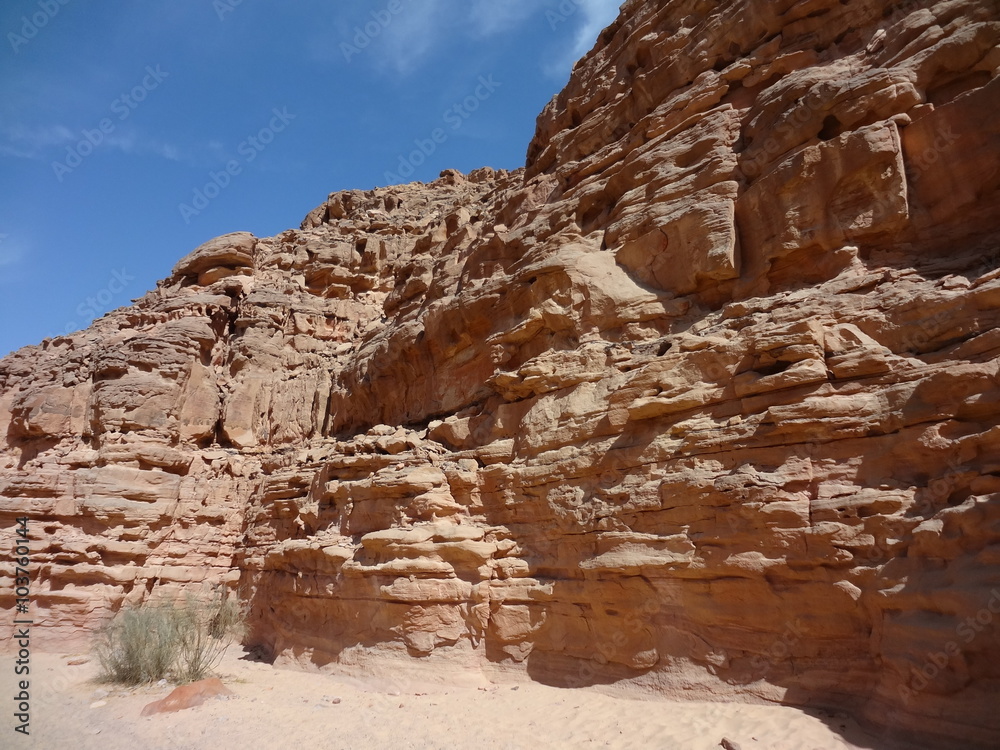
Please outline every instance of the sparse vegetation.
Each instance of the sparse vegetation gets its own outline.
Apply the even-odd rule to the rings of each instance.
[[[95,648],[96,653],[102,668],[102,677],[111,682],[134,685],[170,678],[181,683],[203,679],[216,666],[231,642],[242,638],[245,628],[245,612],[238,602],[224,593],[217,593],[207,601],[187,595],[181,603],[167,601],[126,607],[99,633]]]

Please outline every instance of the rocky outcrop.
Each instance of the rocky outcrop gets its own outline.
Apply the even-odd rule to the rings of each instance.
[[[675,695],[770,700],[850,710],[874,726],[936,746],[994,746],[1000,734],[995,706],[1000,684],[1000,224],[996,211],[1000,173],[1000,9],[982,1],[631,2],[541,116],[522,171],[444,172],[436,182],[333,194],[296,229],[265,240],[241,232],[213,240],[187,256],[155,291],[82,332],[21,350],[0,362],[0,513],[8,530],[17,515],[31,518],[36,616],[51,644],[80,637],[123,603],[196,586],[229,585],[250,603],[254,642],[282,659],[399,670],[410,665],[516,673],[557,685],[618,684]]]
[[[163,713],[171,713],[196,707],[213,698],[223,698],[228,699],[234,693],[224,686],[220,679],[213,677],[182,685],[175,688],[165,697],[147,704],[141,711],[141,716],[151,716]]]

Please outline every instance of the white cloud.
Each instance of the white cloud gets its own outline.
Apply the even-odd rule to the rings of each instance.
[[[507,0],[507,2],[496,2],[496,0],[473,0],[469,10],[469,20],[472,24],[475,35],[482,37],[486,37],[514,28],[542,9],[536,0]]]
[[[46,160],[58,155],[59,150],[84,140],[83,130],[76,133],[63,125],[45,126],[31,128],[17,124],[0,129],[0,157],[7,157]],[[164,143],[155,139],[143,138],[133,131],[121,132],[116,131],[104,136],[100,146],[113,148],[127,154],[143,154],[152,153],[166,159],[177,161],[181,158],[179,149],[171,144]]]
[[[593,47],[601,31],[617,18],[623,0],[577,0],[586,19],[577,34],[574,54],[577,59],[582,56]]]
[[[359,64],[367,67],[382,68],[403,76],[412,74],[436,51],[447,46],[451,37],[462,36],[475,40],[482,40],[520,28],[533,19],[543,25],[546,18],[558,38],[560,53],[550,52],[557,59],[545,71],[555,77],[565,77],[575,61],[593,46],[600,31],[617,17],[622,0],[453,0],[406,0],[397,14],[387,16],[385,3],[381,2],[362,13],[338,16],[330,28],[314,34],[306,43],[312,58],[318,62]]]
[[[182,159],[180,151],[176,146],[154,139],[141,137],[134,131],[123,133],[113,133],[107,137],[106,145],[131,155],[152,154],[171,161],[178,161]]]
[[[440,41],[446,35],[450,20],[454,24],[454,17],[449,13],[441,0],[425,0],[419,3],[409,3],[382,31],[378,52],[367,50],[363,52],[371,52],[373,56],[388,60],[398,73],[407,74],[413,71],[421,59],[427,55]]]
[[[6,268],[17,264],[24,257],[23,248],[13,240],[6,234],[0,233],[0,268]]]
[[[577,9],[568,15],[550,16],[554,29],[569,29],[568,22],[577,25],[571,46],[551,65],[546,68],[546,72],[553,78],[566,78],[575,63],[593,47],[601,31],[617,18],[623,0],[570,0]],[[579,21],[575,16],[581,16]]]
[[[75,137],[69,129],[61,125],[32,128],[28,128],[22,125],[5,126],[0,133],[0,156],[7,156],[31,159],[37,158],[47,149],[64,145],[73,141]]]
[[[157,143],[153,149],[153,153],[161,157],[170,161],[181,161],[183,157],[179,148],[171,144]]]
[[[378,23],[381,8],[352,20],[349,28],[343,23],[336,32],[342,38],[332,47],[327,40],[309,43],[315,58],[325,61],[348,58],[348,62],[367,58],[370,65],[386,64],[396,72],[404,75],[414,72],[425,58],[455,35],[464,35],[474,39],[484,39],[516,28],[533,16],[543,11],[543,5],[534,0],[477,0],[457,2],[453,0],[413,0],[404,4],[401,11],[385,23]],[[369,37],[367,30],[377,30],[377,34]]]

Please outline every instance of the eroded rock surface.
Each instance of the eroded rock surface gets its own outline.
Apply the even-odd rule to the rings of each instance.
[[[212,677],[176,687],[165,697],[147,704],[141,711],[141,716],[145,717],[163,713],[171,713],[196,707],[201,705],[210,699],[220,697],[227,699],[234,695],[219,679]]]
[[[524,170],[445,173],[436,182],[333,194],[296,229],[265,240],[241,232],[212,240],[183,259],[155,291],[79,333],[18,351],[0,362],[0,512],[7,541],[16,515],[31,518],[39,641],[77,641],[122,603],[195,586],[229,585],[250,603],[254,641],[282,658],[398,669],[414,662],[495,673],[510,669],[558,685],[620,684],[682,696],[778,700],[851,710],[874,726],[941,746],[995,746],[1000,730],[1000,224],[1000,7],[981,1],[630,2],[540,117]]]

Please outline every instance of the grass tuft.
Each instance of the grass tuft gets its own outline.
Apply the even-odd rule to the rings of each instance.
[[[166,678],[182,683],[203,679],[210,674],[232,642],[242,639],[245,632],[245,610],[225,593],[216,593],[210,600],[200,600],[188,594],[181,604],[167,601],[123,608],[113,620],[100,631],[94,648],[102,669],[102,678],[113,683],[135,685],[157,681]]]

